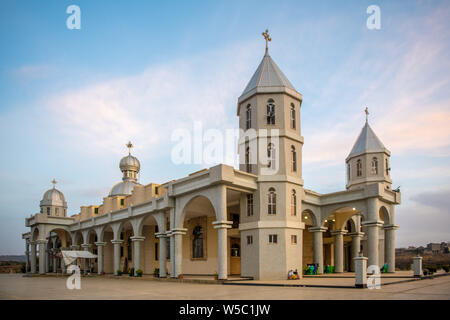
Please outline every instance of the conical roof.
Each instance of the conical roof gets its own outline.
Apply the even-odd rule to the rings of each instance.
[[[247,85],[243,92],[241,96],[242,96],[249,92],[258,87],[286,87],[295,90],[295,89],[291,83],[286,77],[267,52],[266,53],[263,58],[256,71]]]
[[[367,121],[366,122],[348,157],[346,158],[348,159],[355,156],[366,153],[383,152],[390,153],[385,147],[381,141],[376,135],[370,126]]]

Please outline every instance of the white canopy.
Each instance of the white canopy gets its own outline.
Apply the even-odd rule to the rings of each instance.
[[[69,265],[70,264],[78,258],[97,258],[97,255],[90,253],[92,252],[86,251],[61,251],[64,261],[65,265]]]

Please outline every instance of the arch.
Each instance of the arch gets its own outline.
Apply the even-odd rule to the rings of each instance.
[[[31,241],[37,241],[39,238],[40,233],[39,226],[34,226],[33,228],[32,226],[31,233]]]
[[[214,190],[209,190],[199,191],[189,195],[188,197],[177,198],[176,206],[177,210],[175,217],[175,228],[183,228],[184,222],[187,216],[191,217],[196,216],[200,216],[205,215],[205,212],[213,213],[214,216],[217,217],[217,211],[215,206],[214,195]]]
[[[303,223],[307,226],[315,227],[319,225],[317,224],[318,220],[315,213],[310,209],[307,209],[302,211],[302,215],[301,218]]]
[[[275,188],[271,187],[268,191],[268,214],[276,214],[276,192]]]
[[[362,163],[361,159],[358,159],[356,162],[356,167],[357,177],[361,177],[362,175]]]
[[[389,210],[385,207],[387,206],[382,205],[379,209],[379,217],[384,223],[386,225],[392,224],[392,221],[391,216]]]
[[[161,217],[156,217],[159,215],[164,215],[164,213],[159,213],[157,214],[148,214],[143,217],[138,223],[135,228],[135,234],[140,235],[142,235],[144,226],[157,226],[159,231],[160,232],[164,232],[165,227],[169,226],[165,226],[164,219],[161,219]]]
[[[340,205],[332,206],[328,209],[322,217],[321,226],[326,227],[331,223],[333,226],[333,230],[342,230],[346,227],[347,220],[356,215],[360,215],[363,216],[363,211],[358,209],[358,207],[352,207],[351,204],[347,205]]]
[[[51,232],[62,231],[69,233],[69,237],[70,235],[70,231],[68,227],[64,226],[47,226],[46,231],[46,238],[49,237]]]

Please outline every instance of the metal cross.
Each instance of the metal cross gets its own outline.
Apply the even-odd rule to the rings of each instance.
[[[129,150],[129,154],[131,154],[131,148],[133,148],[133,145],[130,140],[126,145],[126,146]]]
[[[55,189],[55,187],[57,183],[58,182],[54,179],[50,182],[53,184],[53,188]]]
[[[266,31],[262,33],[263,37],[265,38],[266,44],[266,53],[268,50],[268,42],[272,40],[268,32],[268,29],[266,29]]]
[[[366,118],[366,122],[368,122],[368,118],[369,114],[368,107],[365,108]]]

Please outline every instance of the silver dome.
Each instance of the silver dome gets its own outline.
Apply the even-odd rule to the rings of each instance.
[[[121,171],[130,170],[139,172],[140,168],[140,164],[139,160],[135,157],[129,154],[129,155],[122,158],[120,162],[120,167]]]
[[[41,206],[56,206],[67,207],[67,204],[64,196],[62,192],[55,188],[54,188],[47,190],[44,194],[43,198],[40,203]]]
[[[140,184],[136,182],[131,180],[126,180],[128,181],[124,181],[120,182],[113,186],[113,187],[110,192],[109,196],[126,195],[131,195],[132,191],[136,185],[138,185]]]

